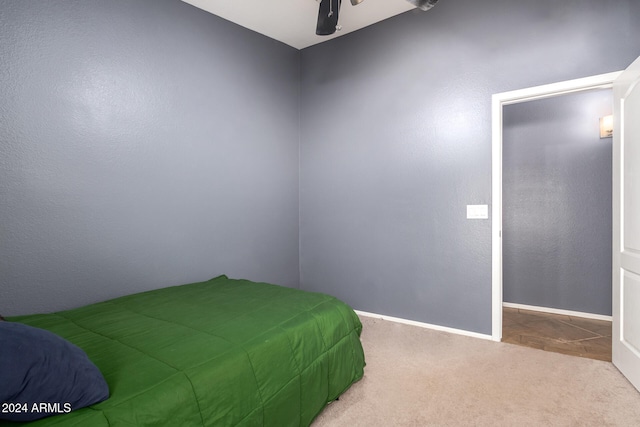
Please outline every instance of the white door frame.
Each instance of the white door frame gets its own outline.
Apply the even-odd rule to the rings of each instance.
[[[502,159],[503,137],[503,106],[513,104],[563,95],[587,90],[612,88],[614,80],[623,72],[621,71],[556,83],[495,94],[492,97],[492,340],[501,342],[502,334],[503,274],[502,233],[502,176],[503,168]]]

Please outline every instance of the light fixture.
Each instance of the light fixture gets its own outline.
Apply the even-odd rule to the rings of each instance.
[[[600,118],[600,137],[601,139],[608,138],[612,137],[613,133],[613,117],[612,115],[608,115]]]
[[[424,11],[426,11],[430,9],[435,6],[438,1],[439,0],[406,0],[410,3],[414,5],[418,8]]]
[[[316,35],[324,36],[334,34],[336,30],[340,31],[342,27],[338,24],[341,5],[342,0],[316,0],[319,4],[319,8],[316,29]],[[423,11],[426,11],[434,7],[439,0],[407,0],[407,1]],[[350,0],[351,4],[354,6],[358,5],[365,0]]]

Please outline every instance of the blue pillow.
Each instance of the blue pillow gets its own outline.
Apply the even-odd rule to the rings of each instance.
[[[93,364],[83,350],[52,332],[19,323],[1,321],[0,326],[0,419],[12,421],[31,421],[60,413],[64,413],[100,402],[109,397],[108,385],[98,368]]]

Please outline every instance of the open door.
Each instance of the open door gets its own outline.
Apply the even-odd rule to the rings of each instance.
[[[613,148],[613,308],[613,328],[612,359],[614,364],[639,391],[640,389],[640,57],[614,81],[614,125]]]

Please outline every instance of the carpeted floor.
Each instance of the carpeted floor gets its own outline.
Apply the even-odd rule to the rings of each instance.
[[[313,423],[313,427],[356,426],[634,426],[640,425],[640,394],[610,363],[462,336],[361,316],[364,327],[362,337],[367,364],[364,378],[326,408]]]

